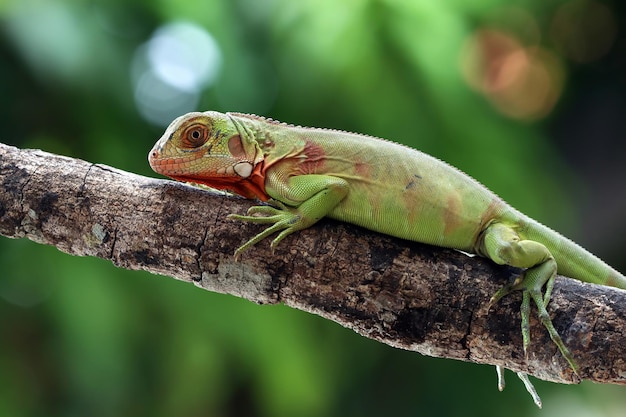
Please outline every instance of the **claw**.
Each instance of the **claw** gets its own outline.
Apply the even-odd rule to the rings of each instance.
[[[562,355],[567,361],[573,371],[577,375],[579,375],[579,369],[573,357],[555,328],[549,315],[546,308],[546,304],[544,302],[544,298],[540,291],[525,290],[536,304],[539,318],[541,322],[548,332],[552,340],[556,345]]]
[[[518,290],[520,286],[524,280],[524,274],[520,274],[522,275],[517,276],[513,282],[507,284],[498,290],[490,299],[488,305],[488,309],[489,309],[504,297]]]
[[[531,382],[527,374],[522,372],[516,372],[517,375],[524,384],[525,388],[531,396],[535,404],[540,408],[542,408],[542,402],[534,386]],[[498,387],[499,391],[503,391],[505,387],[505,383],[504,374],[505,370],[503,366],[496,365],[496,369],[498,381]]]
[[[496,365],[497,378],[498,382],[498,389],[501,393],[503,391],[506,385],[505,382],[504,373],[505,369],[502,366]]]
[[[528,359],[528,354],[531,340],[530,333],[530,314],[531,308],[530,303],[532,298],[537,308],[539,319],[553,341],[575,374],[578,375],[578,367],[569,350],[554,327],[546,308],[549,302],[555,279],[555,275],[551,274],[549,279],[545,283],[545,291],[542,295],[541,284],[537,277],[541,272],[536,269],[534,270],[529,269],[516,278],[514,282],[506,285],[496,292],[491,298],[488,304],[488,308],[490,308],[503,297],[515,291],[522,290],[522,302],[520,310],[523,347],[525,358]]]
[[[295,209],[291,209],[279,202],[274,202],[277,207],[269,206],[254,206],[248,209],[247,215],[231,214],[227,215],[227,218],[233,220],[259,224],[272,224],[235,250],[234,257],[237,262],[242,253],[257,243],[275,233],[280,232],[277,237],[272,240],[270,247],[273,254],[277,244],[290,234],[302,228],[301,223],[301,217]],[[255,216],[260,213],[263,216]]]
[[[530,381],[527,374],[520,372],[516,372],[517,376],[521,379],[528,393],[530,394],[538,408],[542,409],[542,402],[535,388],[531,382]]]
[[[528,360],[528,354],[530,343],[530,296],[528,291],[523,291],[522,296],[522,303],[520,308],[521,322],[522,339],[522,343],[525,359]]]

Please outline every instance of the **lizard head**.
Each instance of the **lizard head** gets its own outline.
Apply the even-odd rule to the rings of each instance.
[[[232,191],[245,197],[266,200],[268,197],[264,190],[263,157],[255,141],[242,135],[230,116],[219,112],[208,111],[208,112],[192,112],[179,117],[171,123],[149,153],[148,160],[153,170],[158,173],[180,181],[202,184],[218,189]]]

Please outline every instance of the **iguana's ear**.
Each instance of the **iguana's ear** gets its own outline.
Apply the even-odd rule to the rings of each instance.
[[[229,152],[235,159],[249,161],[253,163],[256,155],[255,148],[252,144],[245,146],[241,137],[239,134],[236,134],[227,139],[227,147]]]

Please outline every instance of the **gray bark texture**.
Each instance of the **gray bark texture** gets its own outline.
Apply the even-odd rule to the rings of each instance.
[[[558,383],[579,382],[537,319],[534,307],[531,313],[531,344],[527,359],[523,353],[520,326],[520,293],[507,296],[486,314],[486,304],[497,289],[516,277],[520,270],[498,266],[487,260],[454,251],[388,237],[347,224],[327,220],[286,238],[272,255],[268,240],[260,243],[235,261],[232,255],[235,249],[265,226],[239,223],[226,219],[227,213],[244,213],[255,202],[169,181],[144,177],[105,166],[34,150],[23,150],[0,144],[0,234],[10,238],[27,238],[74,255],[103,257],[121,268],[148,271],[186,281],[210,291],[231,294],[260,304],[280,303],[327,318],[379,342],[426,355],[496,365]],[[581,378],[604,383],[626,384],[626,292],[558,277],[549,307],[554,324],[579,364]]]

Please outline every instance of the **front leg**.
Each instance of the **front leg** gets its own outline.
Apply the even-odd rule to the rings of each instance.
[[[293,232],[307,228],[314,224],[333,210],[348,193],[348,182],[337,177],[316,174],[293,176],[285,181],[281,181],[281,175],[269,174],[266,180],[266,192],[274,199],[269,203],[273,206],[254,206],[249,209],[247,215],[230,214],[228,218],[252,223],[271,224],[270,226],[246,242],[235,251],[236,260],[243,252],[255,244],[276,232],[280,232],[271,244],[272,251],[280,241]]]

